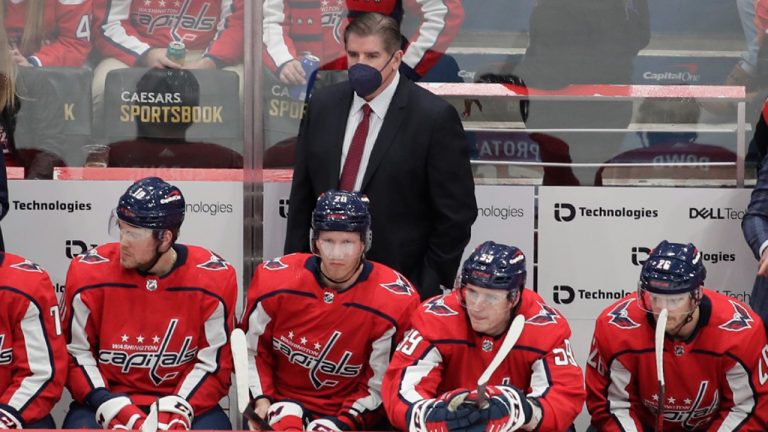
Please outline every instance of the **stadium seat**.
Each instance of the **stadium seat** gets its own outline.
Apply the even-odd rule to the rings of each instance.
[[[137,92],[137,83],[149,69],[143,68],[128,68],[114,70],[109,73],[106,80],[104,112],[104,127],[107,140],[113,142],[137,137],[137,121],[145,121],[175,123],[182,121],[184,116],[191,116],[192,124],[187,133],[186,138],[191,141],[214,141],[239,140],[242,136],[241,103],[240,105],[238,76],[235,72],[219,70],[191,70],[199,84],[199,100],[196,106],[184,106],[180,101],[184,95],[168,94],[149,94],[145,92]],[[157,104],[157,97],[165,99],[161,103],[171,108],[165,111],[152,111],[143,105]]]
[[[632,150],[620,154],[605,163],[648,163],[654,165],[640,166],[606,166],[599,169],[595,177],[595,186],[610,185],[622,186],[629,185],[673,185],[714,186],[736,184],[736,153],[719,146],[686,142],[676,142]],[[724,162],[735,163],[732,165],[709,165],[714,162]],[[693,164],[681,166],[680,163]]]

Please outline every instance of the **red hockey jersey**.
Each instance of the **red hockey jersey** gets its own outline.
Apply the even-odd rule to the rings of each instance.
[[[752,310],[737,300],[706,289],[700,308],[699,326],[687,341],[664,340],[664,374],[666,386],[664,405],[664,431],[768,431],[768,347],[762,321]],[[639,309],[634,292],[603,310],[597,320],[586,371],[587,405],[592,417],[592,424],[601,431],[640,431],[654,428],[658,403],[658,390],[654,346],[654,325],[648,313]]]
[[[390,422],[399,430],[408,430],[409,422],[407,413],[410,406],[422,399],[435,398],[448,391],[461,388],[476,389],[477,380],[490,363],[500,347],[504,334],[494,337],[476,333],[472,329],[465,309],[461,306],[457,290],[446,295],[432,298],[424,302],[412,319],[412,328],[400,344],[385,375],[382,391],[385,399],[385,406]],[[543,415],[538,431],[566,431],[581,410],[585,396],[582,372],[574,360],[569,339],[571,331],[567,322],[558,311],[547,305],[537,293],[526,289],[521,296],[521,303],[517,312],[526,318],[525,326],[518,342],[490,379],[489,385],[511,384],[521,389],[532,399],[537,399],[542,408]]]
[[[461,0],[380,0],[376,1],[332,0],[264,0],[263,36],[265,64],[273,70],[294,58],[299,59],[305,50],[319,58],[323,69],[334,70],[346,70],[347,62],[343,38],[344,31],[350,19],[365,12],[376,12],[393,17],[400,23],[404,13],[420,17],[417,33],[409,36],[409,43],[402,61],[422,76],[433,66],[448,47],[460,29],[464,16]]]
[[[150,48],[166,48],[171,41],[183,41],[188,50],[205,50],[205,56],[210,57],[219,64],[228,65],[239,63],[243,57],[244,0],[94,0],[94,24],[96,36],[95,41],[97,49],[106,57],[113,57],[131,66]]]
[[[47,273],[37,264],[18,256],[0,252],[0,406],[9,406],[18,412],[25,423],[35,422],[48,415],[56,402],[60,399],[66,377],[67,357],[60,323],[59,308],[51,281]]]
[[[44,0],[43,27],[45,34],[42,46],[35,52],[21,52],[25,56],[34,58],[33,62],[38,66],[49,67],[82,67],[91,49],[91,34],[92,0]],[[26,21],[27,0],[3,2],[5,8],[4,23],[10,44],[21,49],[22,36]]]
[[[176,394],[188,400],[196,415],[206,412],[228,394],[233,366],[228,337],[234,325],[234,312],[237,296],[237,284],[234,267],[216,254],[197,246],[174,245],[178,258],[171,272],[163,277],[142,274],[134,270],[123,269],[119,261],[119,243],[111,243],[94,248],[72,260],[66,279],[66,309],[64,317],[70,363],[67,385],[74,399],[83,403],[90,392],[98,388],[105,388],[111,392],[128,393],[136,405],[148,405],[159,395]]]
[[[366,261],[361,275],[353,286],[342,292],[324,288],[319,282],[319,258],[308,254],[293,254],[266,262],[258,267],[249,290],[246,314],[241,324],[247,336],[251,362],[257,373],[251,376],[250,389],[253,396],[266,395],[275,401],[290,399],[299,401],[316,416],[348,417],[358,424],[358,430],[367,430],[381,415],[381,380],[397,341],[408,326],[411,313],[418,305],[419,297],[412,285],[400,274],[381,264]]]

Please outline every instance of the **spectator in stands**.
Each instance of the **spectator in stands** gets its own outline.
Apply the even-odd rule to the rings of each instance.
[[[61,156],[63,150],[59,137],[63,124],[63,117],[61,112],[55,108],[62,105],[58,102],[56,91],[43,73],[37,70],[25,68],[20,73],[8,44],[4,28],[0,28],[0,74],[3,78],[0,84],[0,136],[0,145],[3,149],[5,166],[21,166],[25,168],[25,177],[31,179],[52,178],[54,166],[64,166]]]
[[[538,0],[531,15],[529,25],[529,44],[522,62],[512,70],[529,87],[551,89],[561,88],[571,84],[630,84],[633,71],[633,60],[650,39],[650,20],[647,0]],[[537,101],[529,102],[526,127],[538,129],[547,128],[568,129],[601,128],[622,129],[629,124],[633,111],[633,102],[557,101]],[[597,162],[615,154],[623,141],[624,133],[566,133],[554,134],[569,145],[574,162]],[[587,172],[582,169],[575,171],[582,184],[590,184],[595,170]]]
[[[95,46],[103,58],[94,70],[93,93],[95,118],[100,119],[106,76],[111,70],[128,67],[145,67],[172,69],[224,69],[236,71],[241,78],[242,93],[242,72],[244,17],[244,0],[190,0],[182,2],[160,1],[160,8],[157,0],[94,0]],[[171,59],[166,55],[170,42],[184,42],[187,55],[180,63]]]
[[[14,61],[21,66],[50,67],[79,67],[83,66],[91,50],[91,38],[92,0],[20,0],[16,1],[4,1],[0,12],[12,50]]]
[[[306,77],[300,62],[303,53],[308,52],[319,59],[322,69],[344,70],[348,67],[342,37],[349,22],[364,12],[375,12],[392,17],[400,24],[404,13],[419,17],[418,31],[409,39],[402,35],[403,56],[400,66],[401,74],[413,80],[419,80],[437,64],[458,32],[463,21],[464,12],[461,0],[426,0],[422,1],[380,0],[374,3],[347,0],[321,3],[314,0],[265,0],[263,5],[264,51],[265,63],[279,78],[281,82],[291,84],[306,84]]]
[[[638,132],[643,147],[624,152],[607,161],[607,163],[655,163],[657,167],[621,167],[614,169],[635,173],[640,172],[653,175],[653,169],[657,170],[659,176],[665,175],[657,168],[665,168],[681,162],[694,164],[691,168],[680,171],[684,177],[692,175],[701,178],[713,178],[717,176],[735,178],[735,167],[714,167],[709,163],[727,162],[736,163],[736,153],[721,146],[697,143],[698,134],[694,131],[666,132],[648,130],[644,132]],[[638,108],[637,124],[646,124],[650,128],[658,128],[660,124],[690,126],[698,124],[701,110],[697,100],[690,98],[666,98],[664,99],[645,99]],[[605,167],[600,167],[595,178],[595,186],[602,186]],[[631,174],[626,178],[634,178]]]
[[[193,123],[192,116],[181,115],[185,110],[189,111],[199,105],[199,84],[192,71],[175,69],[161,69],[151,68],[137,82],[136,93],[156,102],[137,103],[140,108],[156,109],[158,113],[170,113],[166,119],[163,114],[157,117],[162,121],[155,121],[154,115],[149,121],[142,121],[141,115],[135,118],[139,136],[134,140],[117,142],[110,145],[109,160],[108,165],[112,167],[169,167],[192,168],[243,168],[243,157],[237,152],[217,144],[200,142],[190,142],[185,139],[186,132]],[[167,95],[174,95],[169,101]]]
[[[360,191],[370,197],[373,227],[378,237],[366,257],[396,269],[413,282],[423,299],[442,292],[439,286],[452,287],[463,250],[469,241],[471,226],[478,215],[467,140],[458,113],[449,103],[401,76],[398,70],[403,57],[399,27],[394,19],[375,12],[358,16],[345,30],[345,44],[348,57],[350,80],[316,91],[309,102],[297,145],[285,247],[285,253],[310,250],[307,238],[312,210],[319,194],[333,188],[350,191]]]

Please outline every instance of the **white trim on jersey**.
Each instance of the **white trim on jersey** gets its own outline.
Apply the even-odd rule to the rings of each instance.
[[[391,356],[394,336],[396,331],[396,327],[392,327],[382,334],[383,335],[372,343],[372,351],[369,360],[369,365],[373,371],[373,375],[368,381],[369,395],[359,399],[353,402],[353,407],[358,413],[362,413],[367,410],[372,411],[378,408],[382,403],[381,389],[383,377],[388,366]]]
[[[217,370],[219,366],[217,361],[219,352],[224,345],[226,345],[228,336],[226,325],[226,308],[224,303],[218,302],[217,306],[213,313],[207,318],[204,325],[206,342],[208,346],[199,350],[197,354],[197,359],[192,369],[184,378],[180,386],[178,386],[178,395],[188,400],[191,396],[191,394],[206,378],[208,374],[214,374]]]
[[[614,360],[611,365],[610,370],[610,374],[611,382],[608,388],[607,398],[610,412],[615,416],[623,429],[628,432],[637,432],[637,428],[633,419],[630,414],[630,409],[629,394],[626,389],[631,379],[631,374],[618,360]]]
[[[85,3],[86,0],[58,0],[58,3],[64,5],[77,5]]]
[[[114,0],[110,2],[109,13],[105,18],[105,22],[102,26],[101,30],[105,38],[139,56],[152,47],[149,44],[145,43],[136,37],[129,35],[121,24],[121,21],[129,19],[131,0]]]
[[[726,372],[726,379],[732,392],[733,400],[733,406],[721,425],[718,430],[723,432],[736,430],[741,423],[748,417],[755,407],[755,400],[757,396],[753,392],[750,383],[750,379],[748,371],[737,361],[732,368]]]
[[[40,310],[33,302],[29,302],[28,307],[20,324],[23,336],[28,365],[31,375],[23,379],[19,387],[10,399],[8,404],[19,412],[26,405],[40,392],[53,375],[53,357],[50,351]]]
[[[411,41],[402,60],[406,64],[414,69],[422,59],[428,50],[434,47],[440,34],[443,32],[447,25],[446,18],[448,14],[448,6],[441,0],[416,0],[420,6],[424,21],[419,27],[418,35],[415,40]]]
[[[544,358],[539,358],[531,365],[532,372],[530,384],[532,392],[527,396],[532,397],[542,397],[551,386],[552,384],[549,378],[549,374]]]
[[[106,388],[106,384],[97,365],[96,359],[91,351],[91,346],[85,329],[90,315],[90,310],[82,301],[80,292],[73,297],[72,304],[72,311],[71,342],[67,345],[67,349],[70,355],[74,357],[77,365],[82,367],[87,377],[95,388],[104,387]]]
[[[217,24],[217,30],[208,46],[205,50],[203,55],[207,54],[208,49],[213,42],[214,41],[218,40],[222,33],[227,29],[228,25],[228,21],[232,14],[233,0],[222,0],[221,3],[219,20]]]
[[[258,352],[258,345],[260,341],[260,336],[264,334],[266,327],[272,318],[265,311],[262,304],[260,302],[248,319],[248,330],[246,336],[248,351],[249,386],[252,396],[256,397],[264,394],[263,388],[256,364],[255,358]],[[266,342],[271,345],[271,341]]]
[[[266,48],[268,54],[273,60],[277,68],[283,64],[293,59],[284,36],[289,24],[285,23],[285,0],[265,0],[263,4],[263,42]]]
[[[416,387],[419,383],[425,377],[435,368],[443,362],[442,357],[437,347],[432,346],[424,357],[418,360],[416,364],[406,367],[403,374],[403,378],[400,385],[399,394],[407,401],[412,404],[426,397],[418,393]]]

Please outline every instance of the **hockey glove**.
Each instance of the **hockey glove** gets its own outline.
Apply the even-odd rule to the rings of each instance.
[[[134,405],[129,397],[124,394],[110,394],[114,396],[99,405],[96,411],[96,422],[104,429],[114,429],[137,430],[144,422],[146,415],[138,406]]]
[[[190,430],[194,416],[193,409],[186,399],[176,395],[163,396],[158,401],[158,430]]]
[[[474,404],[463,403],[470,393],[467,389],[459,389],[443,394],[437,399],[428,399],[417,402],[410,409],[410,430],[421,432],[484,431],[486,426],[482,423],[483,417]]]
[[[296,402],[292,401],[280,401],[282,402],[273,403],[269,408],[266,419],[270,426],[276,431],[291,431],[289,430],[301,431],[305,428],[303,420],[304,416],[303,406]]]
[[[16,409],[7,405],[0,405],[0,429],[23,429],[23,422],[20,415]]]
[[[307,427],[306,431],[339,432],[340,431],[350,430],[349,426],[337,418],[329,416],[325,417],[319,418],[310,422]]]
[[[523,392],[523,391],[513,386],[500,385],[498,386],[487,386],[485,390],[488,406],[480,410],[485,421],[487,420],[488,430],[492,430],[502,432],[515,431],[519,429],[524,425],[531,421],[533,413],[532,405]],[[476,400],[476,392],[469,397]]]

